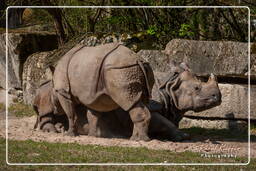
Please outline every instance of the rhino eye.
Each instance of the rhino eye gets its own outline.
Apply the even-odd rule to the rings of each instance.
[[[200,90],[200,87],[199,86],[195,86],[194,88],[196,91]]]

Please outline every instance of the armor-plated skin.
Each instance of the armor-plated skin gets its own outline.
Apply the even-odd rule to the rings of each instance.
[[[98,120],[104,112],[108,112],[116,109],[120,107],[128,112],[134,125],[133,132],[131,139],[149,141],[148,132],[148,127],[150,120],[150,113],[146,106],[154,83],[154,78],[152,70],[148,65],[143,63],[135,53],[121,44],[112,43],[93,47],[89,47],[77,46],[72,49],[58,61],[53,77],[53,88],[59,102],[68,117],[69,123],[69,129],[67,134],[73,136],[76,134],[76,129],[75,124],[77,116],[75,106],[80,105],[86,106],[90,111],[87,116],[89,123],[89,136],[100,136],[97,130]]]

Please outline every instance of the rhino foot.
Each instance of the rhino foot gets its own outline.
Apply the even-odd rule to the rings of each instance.
[[[45,132],[50,132],[57,133],[58,132],[55,127],[52,123],[47,123],[43,126],[42,131]]]
[[[64,135],[73,137],[77,135],[74,131],[67,131]]]
[[[135,141],[141,141],[139,140],[146,141],[150,141],[151,139],[147,136],[145,135],[143,136],[134,135],[129,139]]]

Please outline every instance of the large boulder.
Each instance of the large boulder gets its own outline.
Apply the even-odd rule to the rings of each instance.
[[[57,36],[54,34],[46,32],[38,33],[26,33],[8,33],[8,41],[7,45],[8,49],[8,88],[21,89],[22,87],[22,78],[23,65],[29,55],[36,52],[43,51],[47,51],[55,49],[58,46],[57,41]],[[0,87],[6,89],[6,85],[5,81],[6,75],[5,69],[6,71],[6,33],[0,35]]]
[[[54,53],[54,51],[51,51],[47,52],[41,52],[30,55],[24,64],[24,67],[22,76],[23,80],[23,99],[24,103],[28,104],[32,104],[33,100],[35,96],[36,90],[42,83],[52,78],[52,72],[48,66],[48,61],[49,56]]]
[[[197,75],[202,77],[209,76],[210,73],[213,73],[224,80],[227,78],[234,80],[237,78],[242,79],[248,79],[248,43],[237,42],[227,41],[200,41],[180,39],[172,39],[166,46],[165,50],[141,50],[137,53],[150,63],[155,71],[166,72],[168,71],[168,64],[171,59],[178,62],[187,62],[191,68]],[[251,78],[253,81],[256,80],[256,43],[251,44]]]
[[[159,50],[140,50],[137,54],[142,57],[148,62],[149,62],[151,66],[154,71],[165,72],[166,72],[170,69],[168,65],[170,59],[168,55]]]
[[[183,61],[188,63],[192,69],[197,75],[201,76],[205,76],[211,74],[209,73],[213,73],[221,77],[227,77],[248,78],[248,43],[237,42],[229,41],[200,41],[180,39],[173,39],[167,44],[165,49],[163,52],[169,56],[169,58],[179,62]],[[256,55],[252,53],[251,56],[251,61],[255,61]],[[252,75],[252,79],[256,79],[256,75]]]

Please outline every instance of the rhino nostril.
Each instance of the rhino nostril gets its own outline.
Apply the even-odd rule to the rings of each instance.
[[[212,97],[215,101],[216,100],[218,99],[218,96],[215,94],[213,94]]]

